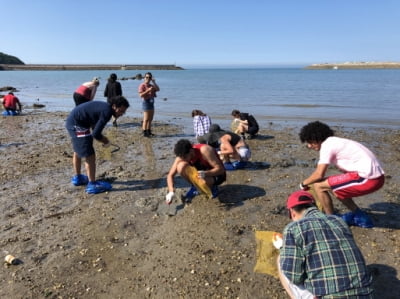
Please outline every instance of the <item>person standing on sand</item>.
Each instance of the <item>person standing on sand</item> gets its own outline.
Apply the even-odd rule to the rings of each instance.
[[[151,127],[154,115],[155,110],[154,103],[156,95],[156,92],[161,91],[155,80],[150,72],[146,72],[144,79],[144,82],[139,85],[138,89],[139,95],[142,99],[143,120],[142,124],[143,134],[144,137],[151,137],[155,135],[152,132]]]
[[[97,89],[100,83],[99,79],[96,77],[89,82],[86,82],[79,86],[75,91],[73,95],[74,101],[76,106],[86,102],[91,101],[94,99]]]
[[[326,215],[317,209],[314,199],[310,193],[302,190],[293,192],[288,198],[287,207],[291,221],[285,228],[283,234],[283,239],[279,236],[275,236],[273,244],[280,252],[278,259],[278,272],[281,283],[291,298],[305,298],[309,299],[320,298],[362,298],[366,299],[373,298],[372,278],[366,265],[365,260],[353,237],[351,230],[341,218],[334,215]]]
[[[96,181],[96,157],[93,145],[93,138],[100,142],[106,147],[109,143],[109,139],[101,134],[105,126],[112,116],[117,118],[123,115],[129,106],[127,99],[122,96],[118,96],[111,99],[110,103],[98,101],[91,101],[80,105],[74,108],[69,115],[66,122],[66,127],[70,135],[74,151],[73,158],[73,167],[75,174],[71,180],[72,184],[76,186],[87,185],[86,192],[92,194],[96,194],[110,190],[113,187],[108,182],[100,181]],[[81,174],[81,158],[85,158],[85,165],[87,176]]]
[[[109,78],[104,91],[104,97],[108,98],[107,99],[107,102],[110,103],[111,99],[112,98],[116,96],[122,96],[122,89],[121,84],[118,80],[117,82],[117,75],[114,73],[112,73]],[[113,126],[117,126],[117,122],[116,118],[113,117],[113,122],[112,120]]]
[[[218,196],[218,185],[222,184],[226,179],[226,172],[222,163],[216,153],[215,149],[206,144],[197,144],[193,145],[188,139],[181,139],[175,144],[174,151],[176,158],[167,175],[168,194],[166,196],[166,203],[171,203],[175,194],[174,191],[174,176],[178,173],[188,181],[190,182],[188,178],[185,175],[185,168],[190,165],[194,166],[198,171],[199,177],[203,178],[212,192],[213,199]],[[199,194],[195,187],[193,185],[190,190],[186,193],[185,198],[190,200],[195,196]]]
[[[319,152],[319,160],[316,170],[307,178],[300,183],[300,187],[304,190],[308,190],[308,185],[312,184],[318,198],[326,214],[334,214],[333,204],[329,192],[332,192],[351,212],[341,215],[347,224],[367,228],[373,228],[373,223],[369,216],[356,205],[352,198],[368,194],[378,190],[383,186],[385,181],[384,172],[379,162],[373,153],[368,148],[357,142],[349,139],[334,137],[334,131],[327,125],[318,121],[308,123],[308,124],[301,129],[299,136],[302,143],[306,142],[308,148]],[[343,172],[341,174],[325,177],[326,172],[330,164],[334,165]]]

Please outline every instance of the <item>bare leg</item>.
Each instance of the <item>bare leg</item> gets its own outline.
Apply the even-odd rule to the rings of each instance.
[[[332,190],[331,189],[326,179],[325,181],[314,183],[314,189],[317,196],[322,206],[325,213],[329,215],[334,213],[334,209],[331,197],[328,191]]]
[[[148,111],[148,120],[147,131],[148,129],[151,133],[151,127],[154,115],[154,110],[150,110],[152,111]]]
[[[73,155],[73,168],[76,175],[82,174],[81,173],[81,158],[77,155],[78,154],[74,152]]]
[[[86,157],[85,166],[90,183],[91,182],[95,182],[96,180],[96,157],[94,153],[93,155]]]
[[[348,199],[341,200],[342,203],[352,212],[354,212],[359,208],[355,203],[352,198],[348,198]]]
[[[149,111],[144,111],[143,114],[143,118],[142,127],[143,131],[147,130],[149,125]]]

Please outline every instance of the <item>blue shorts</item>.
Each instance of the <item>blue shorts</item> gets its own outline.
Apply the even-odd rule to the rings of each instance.
[[[142,101],[142,110],[145,111],[150,111],[154,110],[154,98],[149,98],[151,99],[143,100]]]
[[[93,136],[90,134],[82,134],[83,131],[78,131],[75,129],[68,129],[69,134],[70,134],[74,152],[78,155],[79,158],[84,158],[95,154],[95,151],[93,145]]]

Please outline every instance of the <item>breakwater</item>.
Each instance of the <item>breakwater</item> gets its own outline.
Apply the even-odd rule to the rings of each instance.
[[[175,65],[132,65],[128,64],[124,65],[110,64],[25,64],[21,65],[11,64],[0,64],[0,70],[8,71],[13,70],[183,70],[183,68]]]
[[[306,69],[396,69],[400,68],[400,63],[398,62],[346,62],[342,63],[331,63],[313,64],[309,66],[306,67]]]

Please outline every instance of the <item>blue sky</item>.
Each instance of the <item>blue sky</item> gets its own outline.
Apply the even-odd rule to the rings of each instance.
[[[373,1],[369,0],[276,0],[266,1],[204,0],[200,1],[162,0],[145,1],[125,0],[104,1],[100,0],[44,0],[38,1],[0,0],[2,14],[0,31],[1,41],[0,52],[16,56],[26,63],[102,64],[173,64],[184,67],[200,65],[304,65],[314,63],[356,61],[400,61],[400,0]]]

